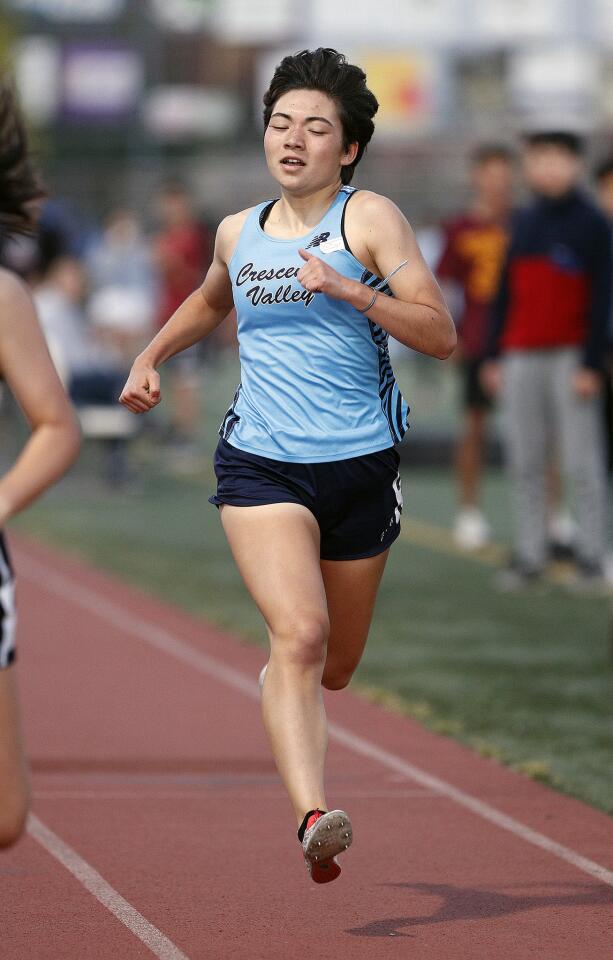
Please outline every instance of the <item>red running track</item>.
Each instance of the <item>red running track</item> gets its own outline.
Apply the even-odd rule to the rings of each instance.
[[[13,544],[20,584],[20,681],[34,787],[34,811],[25,840],[0,857],[2,960],[128,960],[156,956],[164,960],[287,960],[409,958],[435,960],[613,960],[613,822],[609,817],[479,757],[463,747],[345,692],[327,698],[333,734],[329,754],[329,802],[350,809],[356,838],[339,881],[324,888],[311,884],[302,863],[289,806],[279,783],[261,727],[256,678],[265,653],[54,551],[20,540]]]

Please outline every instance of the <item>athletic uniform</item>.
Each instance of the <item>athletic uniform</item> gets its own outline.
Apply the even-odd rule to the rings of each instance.
[[[317,518],[321,531],[321,554],[324,559],[355,559],[383,552],[398,535],[402,500],[396,446],[406,433],[409,409],[396,384],[388,352],[388,333],[348,303],[305,290],[296,278],[304,263],[297,250],[307,248],[344,276],[391,296],[389,285],[366,269],[350,252],[344,230],[345,209],[355,188],[343,186],[319,224],[301,238],[281,239],[266,235],[263,225],[276,200],[257,205],[247,218],[229,266],[237,317],[242,379],[221,426],[215,464],[218,487],[210,502],[247,506],[290,501],[305,505]]]
[[[12,566],[5,542],[4,536],[0,531],[0,670],[8,667],[15,661],[15,629],[16,621],[14,576]]]
[[[461,288],[464,302],[461,314],[457,320],[457,331],[462,354],[463,394],[462,398],[464,406],[469,409],[488,409],[492,404],[491,399],[483,390],[480,380],[480,373],[487,344],[488,323],[492,302],[496,294],[508,241],[508,223],[485,220],[471,213],[466,213],[445,224],[445,245],[435,272],[439,279],[457,284]]]

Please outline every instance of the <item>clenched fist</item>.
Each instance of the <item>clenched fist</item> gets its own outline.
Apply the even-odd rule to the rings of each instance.
[[[136,359],[132,367],[126,383],[118,400],[135,414],[148,412],[161,401],[160,378],[156,370],[149,363]]]
[[[297,278],[300,283],[308,292],[323,293],[335,299],[347,299],[347,279],[319,258],[311,254],[306,249],[299,249],[299,254],[306,263],[297,274]]]

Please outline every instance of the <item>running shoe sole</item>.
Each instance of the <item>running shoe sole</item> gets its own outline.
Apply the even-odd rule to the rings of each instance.
[[[346,850],[351,845],[353,837],[352,825],[346,812],[339,810],[335,810],[322,815],[305,834],[303,840],[303,852],[305,861],[314,882],[319,883],[329,882],[337,878],[341,871],[335,857]]]

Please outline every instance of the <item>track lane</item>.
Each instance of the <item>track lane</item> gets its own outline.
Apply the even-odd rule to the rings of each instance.
[[[22,674],[29,744],[35,771],[36,813],[190,957],[280,957],[310,943],[360,957],[387,956],[393,940],[411,937],[429,956],[484,957],[518,960],[531,956],[577,959],[586,945],[586,930],[602,956],[610,920],[613,890],[458,807],[452,800],[418,789],[413,781],[333,743],[329,766],[334,773],[330,801],[350,805],[358,841],[347,857],[344,878],[327,890],[306,883],[288,810],[261,731],[256,700],[137,640],[57,595],[25,574],[28,562],[41,564],[143,621],[158,625],[203,655],[219,660],[252,683],[264,653],[168,608],[100,574],[35,545],[21,543],[15,553],[22,576]],[[611,820],[587,807],[557,795],[399,717],[345,694],[328,698],[334,722],[486,800],[561,843],[573,842],[577,852],[611,865]],[[275,821],[280,820],[283,835],[276,837]],[[19,861],[21,847],[8,855]],[[159,796],[170,789],[181,796]]]

